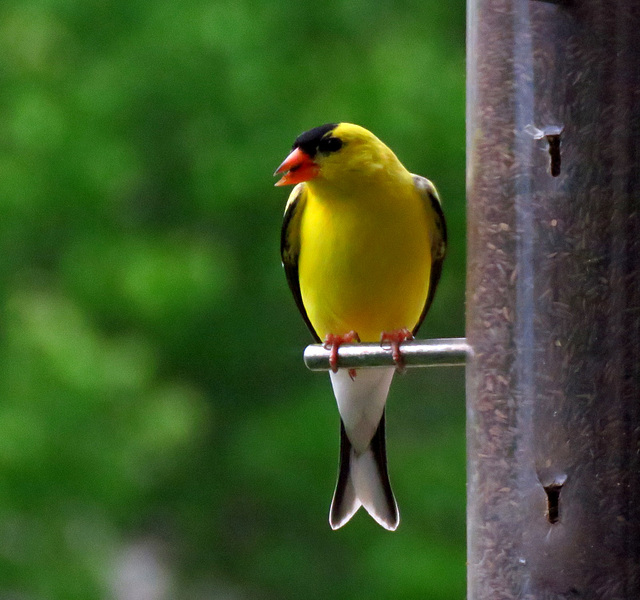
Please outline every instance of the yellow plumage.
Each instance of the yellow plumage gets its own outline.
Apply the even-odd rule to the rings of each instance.
[[[337,193],[325,194],[311,182],[307,183],[306,204],[300,225],[301,246],[298,265],[301,296],[311,324],[322,339],[329,333],[345,333],[355,329],[362,341],[379,341],[382,332],[406,328],[412,330],[419,321],[427,296],[431,268],[430,231],[424,204],[416,191],[410,174],[399,170],[395,186],[361,187],[346,197]]]

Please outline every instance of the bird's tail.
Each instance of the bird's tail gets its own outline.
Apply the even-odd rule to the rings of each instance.
[[[385,418],[383,413],[381,420],[368,448],[363,453],[357,453],[351,444],[341,421],[340,465],[338,479],[330,510],[330,524],[333,529],[338,529],[351,519],[360,506],[364,506],[368,513],[383,527],[389,530],[395,530],[399,523],[399,514],[397,504],[389,481],[386,458],[385,439]]]
[[[354,379],[345,368],[330,375],[341,418],[340,469],[330,513],[330,524],[335,530],[345,524],[361,506],[383,527],[394,531],[399,523],[398,509],[390,486],[386,463],[384,407],[395,368],[382,369],[359,369]]]

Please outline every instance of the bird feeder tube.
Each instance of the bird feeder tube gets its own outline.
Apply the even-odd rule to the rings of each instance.
[[[468,253],[467,294],[467,340],[472,350],[467,363],[468,468],[468,600],[637,600],[640,596],[640,42],[640,3],[636,0],[578,0],[554,3],[531,0],[468,0],[467,121]]]
[[[465,366],[469,348],[464,338],[449,338],[447,339],[414,340],[401,343],[401,349],[404,366],[408,368],[438,366]],[[345,344],[340,347],[338,353],[338,365],[343,368],[381,367],[394,365],[391,348],[386,344],[362,343],[358,344]],[[312,371],[329,370],[329,364],[330,350],[319,344],[307,346],[304,353],[304,360],[307,367]]]

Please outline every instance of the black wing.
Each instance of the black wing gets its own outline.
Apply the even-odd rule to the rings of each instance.
[[[413,175],[414,183],[425,203],[425,207],[429,214],[433,216],[434,222],[434,228],[432,232],[431,254],[432,260],[429,288],[425,305],[419,320],[413,331],[415,335],[423,321],[432,303],[442,270],[442,265],[446,252],[447,238],[446,223],[437,191],[434,185],[427,179],[417,175]]]
[[[317,333],[314,329],[309,319],[302,299],[299,280],[298,265],[300,246],[301,217],[306,203],[306,185],[302,182],[294,188],[289,197],[285,210],[281,234],[281,257],[287,280],[297,306],[313,336],[317,342],[321,341]]]

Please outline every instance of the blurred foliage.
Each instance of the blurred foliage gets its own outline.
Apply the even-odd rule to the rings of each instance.
[[[388,411],[389,466],[404,520],[395,534],[385,532],[363,513],[337,533],[326,522],[337,467],[338,418],[327,377],[306,371],[300,353],[310,338],[291,298],[279,262],[279,227],[287,190],[274,188],[271,175],[301,131],[324,122],[346,120],[367,126],[394,148],[407,167],[436,181],[444,201],[452,241],[439,294],[422,330],[422,336],[463,336],[464,230],[464,4],[427,1],[330,0],[323,3],[233,0],[3,0],[0,9],[0,320],[0,598],[19,600],[321,598],[462,598],[464,594],[464,391],[462,370],[431,369],[395,379]]]

